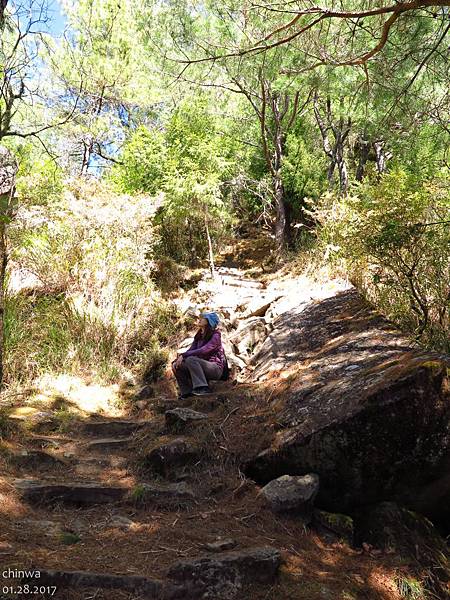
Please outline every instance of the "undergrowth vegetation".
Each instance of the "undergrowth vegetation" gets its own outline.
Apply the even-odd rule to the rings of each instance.
[[[345,269],[352,281],[380,311],[426,346],[442,351],[449,351],[450,327],[450,267],[448,250],[450,245],[449,210],[450,202],[448,174],[425,181],[399,169],[386,174],[378,181],[367,181],[363,184],[355,185],[347,197],[337,197],[332,194],[324,195],[310,212],[321,225],[318,231],[319,247],[330,263]]]
[[[166,357],[163,347],[177,332],[181,319],[173,303],[164,298],[154,282],[154,275],[157,268],[152,258],[154,199],[144,195],[127,196],[115,193],[106,185],[93,180],[74,179],[67,183],[66,189],[47,203],[22,205],[10,233],[11,242],[10,283],[6,298],[5,324],[6,354],[6,383],[16,382],[27,383],[46,372],[86,373],[107,381],[117,380],[124,368],[145,372],[155,369],[160,373]]]

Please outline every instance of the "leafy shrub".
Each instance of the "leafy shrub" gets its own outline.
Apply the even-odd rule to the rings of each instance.
[[[164,135],[156,129],[150,130],[141,125],[131,136],[125,144],[121,156],[121,162],[115,165],[111,173],[111,179],[120,191],[128,193],[141,192],[155,194],[161,189],[165,165],[166,149]]]
[[[414,334],[424,343],[439,350],[448,350],[450,281],[448,248],[450,244],[449,213],[449,186],[444,177],[430,181],[419,181],[413,176],[398,170],[384,176],[379,182],[367,183],[355,188],[352,194],[345,198],[336,198],[330,195],[325,196],[311,213],[322,223],[319,235],[323,247],[332,260],[344,259],[348,271],[352,280],[380,310],[404,329]]]

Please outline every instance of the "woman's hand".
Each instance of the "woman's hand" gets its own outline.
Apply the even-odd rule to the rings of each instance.
[[[183,361],[183,357],[180,353],[180,356],[179,354],[174,362],[174,367],[177,368],[180,366]]]

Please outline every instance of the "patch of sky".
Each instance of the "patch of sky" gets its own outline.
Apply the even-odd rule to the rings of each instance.
[[[59,0],[54,0],[49,3],[48,13],[49,19],[47,25],[48,31],[53,37],[57,38],[61,37],[67,24],[67,20],[66,16],[62,10],[62,7]]]

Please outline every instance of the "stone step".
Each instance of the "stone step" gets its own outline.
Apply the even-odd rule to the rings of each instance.
[[[88,421],[83,423],[82,427],[82,431],[87,434],[101,437],[118,436],[129,436],[137,430],[143,427],[146,423],[141,421],[123,420],[104,420],[100,421]]]
[[[104,438],[91,441],[83,444],[83,449],[86,451],[107,452],[125,449],[135,440],[131,437],[125,438],[121,437],[119,438]]]
[[[269,547],[247,549],[237,552],[218,553],[213,557],[202,557],[176,563],[167,570],[168,581],[139,576],[81,571],[60,571],[37,568],[25,579],[21,580],[22,584],[50,587],[54,586],[57,590],[71,588],[78,589],[82,588],[115,589],[126,591],[149,599],[168,600],[199,600],[199,598],[208,598],[236,600],[241,596],[242,585],[258,583],[266,585],[274,582],[281,560],[279,550]]]
[[[130,499],[138,503],[151,504],[164,508],[171,508],[183,506],[191,502],[195,499],[195,494],[191,487],[184,482],[178,482],[176,483],[141,483],[136,486],[130,495]]]
[[[86,505],[101,504],[113,502],[117,502],[124,499],[130,489],[129,487],[115,486],[109,486],[99,482],[62,482],[46,481],[34,479],[17,479],[12,483],[22,498],[27,501],[34,504],[51,504],[63,502],[64,503]]]
[[[199,459],[200,455],[200,451],[198,447],[185,438],[177,438],[167,442],[156,443],[154,447],[146,453],[144,458],[146,466],[163,476],[168,476],[175,471],[177,467],[181,467]]]
[[[42,448],[52,447],[53,448],[58,448],[64,445],[69,444],[75,439],[61,436],[31,435],[28,438],[28,442],[34,446],[38,446]]]
[[[242,585],[259,583],[268,585],[275,580],[281,561],[281,555],[277,549],[267,546],[229,552],[224,552],[192,559],[187,559],[173,564],[167,572],[168,578],[180,584],[191,586],[191,589],[196,589],[196,596],[186,594],[186,598],[227,598],[234,599],[241,598]]]
[[[94,457],[84,457],[86,456],[77,457],[77,462],[74,468],[75,475],[85,478],[95,479],[100,476],[99,474],[104,472],[105,469],[114,469],[114,474],[117,478],[117,470],[124,470],[124,476],[128,475],[126,469],[128,460],[125,456],[112,455],[110,454],[106,456],[102,455]]]
[[[63,467],[67,466],[68,461],[55,454],[41,450],[25,449],[14,453],[11,456],[15,464],[20,467],[29,468],[40,468]]]
[[[78,590],[82,588],[113,589],[126,591],[149,599],[168,600],[183,597],[183,592],[177,593],[177,586],[170,584],[166,584],[158,580],[140,576],[121,575],[105,573],[98,573],[83,571],[60,571],[43,569],[39,568],[34,571],[38,576],[32,576],[22,580],[22,584],[25,584],[52,588],[54,586],[57,590],[69,588],[74,588]]]
[[[266,287],[264,283],[255,280],[243,279],[227,276],[226,275],[221,277],[223,284],[229,286],[235,287],[239,287],[259,289],[263,289]]]

